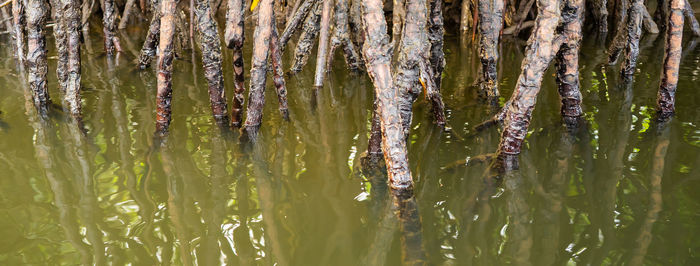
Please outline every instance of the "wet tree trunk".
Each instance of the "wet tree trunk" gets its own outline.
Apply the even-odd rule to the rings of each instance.
[[[332,11],[334,0],[323,0],[322,16],[320,21],[321,25],[319,41],[317,53],[316,70],[315,69],[314,87],[318,89],[322,87],[326,72],[326,63],[328,51],[329,42],[330,38],[330,27],[331,21]]]
[[[24,0],[12,0],[12,11],[13,33],[14,43],[17,58],[21,65],[23,64],[26,58],[25,51],[25,33],[24,31],[26,26],[24,5]]]
[[[196,0],[195,15],[200,40],[204,73],[208,83],[209,96],[213,117],[219,125],[225,125],[229,123],[222,68],[222,59],[220,41],[217,22],[214,20],[212,11],[208,0]]]
[[[67,73],[65,101],[68,103],[70,114],[74,117],[80,117],[81,107],[81,98],[80,94],[81,88],[81,67],[80,44],[81,13],[79,0],[61,0],[62,4],[64,28],[67,42]]]
[[[506,154],[519,154],[523,140],[526,136],[532,114],[536,101],[536,97],[539,92],[544,73],[559,47],[562,40],[555,36],[555,31],[560,19],[560,9],[558,0],[538,0],[538,15],[533,33],[530,37],[526,50],[526,54],[521,67],[521,73],[517,81],[513,95],[505,107],[504,127],[499,146],[499,153]]]
[[[234,83],[235,88],[234,93],[231,116],[231,122],[234,127],[240,127],[242,120],[243,105],[245,100],[244,94],[245,90],[244,83],[244,62],[243,58],[244,30],[244,23],[245,5],[243,0],[228,0],[228,8],[226,16],[225,42],[228,48],[233,49],[233,63],[235,80]]]
[[[629,4],[629,0],[619,0],[619,4],[618,11],[616,18],[617,22],[617,27],[615,35],[608,49],[608,64],[615,64],[627,43],[627,28]]]
[[[592,2],[593,8],[592,12],[595,18],[599,33],[608,33],[608,19],[607,0],[593,0]]]
[[[312,10],[307,16],[303,26],[303,31],[296,46],[294,56],[295,60],[291,69],[291,73],[298,73],[306,65],[314,42],[319,32],[321,15],[321,5],[320,1],[316,1]]]
[[[621,66],[621,77],[626,80],[631,80],[636,69],[637,60],[639,53],[639,43],[642,30],[643,10],[645,8],[642,0],[633,0],[632,6],[630,7],[629,18],[627,25],[627,42],[625,49],[626,56]]]
[[[46,49],[46,42],[44,28],[48,11],[48,7],[46,1],[42,0],[27,0],[26,5],[27,38],[28,50],[27,56],[28,76],[29,86],[32,92],[33,100],[36,107],[40,115],[46,115],[50,101],[47,85],[47,73],[48,71]]]
[[[178,0],[162,0],[161,5],[161,18],[160,25],[159,52],[157,68],[157,83],[156,110],[157,114],[156,119],[156,131],[161,134],[165,134],[167,132],[171,119],[172,82],[172,72],[174,56],[173,48],[174,44],[173,40],[175,33],[175,29],[176,9]]]
[[[503,24],[503,18],[504,2],[500,0],[482,0],[478,2],[479,14],[479,25],[480,37],[479,54],[481,65],[479,81],[480,90],[480,95],[492,104],[496,104],[499,96],[498,85],[498,80],[497,65],[499,56],[498,53],[498,46],[499,37]]]
[[[282,51],[280,45],[278,33],[276,25],[276,21],[273,19],[272,31],[270,41],[270,49],[271,57],[270,55],[271,66],[273,70],[273,82],[276,88],[277,96],[278,96],[279,110],[284,120],[289,120],[289,113],[288,109],[287,96],[286,83],[284,78],[284,74],[282,60]]]
[[[584,16],[584,0],[563,0],[564,5],[563,10],[568,10],[562,14],[563,25],[562,30],[565,39],[556,57],[556,63],[557,73],[556,78],[561,104],[561,114],[567,121],[581,116],[583,112],[581,107],[582,97],[580,90],[579,75],[578,66],[580,46],[582,35],[582,27]]]
[[[671,116],[674,112],[675,108],[675,94],[678,82],[678,75],[680,62],[683,26],[684,22],[683,12],[685,3],[684,0],[669,0],[669,16],[666,26],[667,30],[666,39],[664,60],[659,91],[657,99],[657,112],[662,118]]]
[[[127,25],[130,16],[132,12],[133,8],[135,4],[135,0],[127,0],[126,4],[124,6],[124,10],[120,20],[120,22],[118,26],[119,29],[125,29]]]
[[[407,138],[410,132],[412,116],[412,107],[413,103],[421,91],[421,87],[420,72],[419,63],[426,59],[429,52],[427,30],[427,12],[425,0],[407,0],[406,5],[405,25],[403,31],[403,35],[400,42],[396,63],[396,71],[393,82],[397,92],[399,93],[399,100],[400,114],[402,122],[403,137]]]
[[[406,144],[403,134],[398,101],[400,96],[393,87],[391,68],[391,50],[387,27],[382,8],[382,2],[378,0],[364,0],[363,5],[363,24],[365,29],[364,56],[365,64],[374,85],[377,99],[377,106],[382,135],[382,146],[391,189],[409,189],[413,187],[413,183],[408,163]]]
[[[160,32],[161,8],[160,4],[160,0],[151,0],[152,7],[153,11],[152,17],[146,37],[144,41],[143,46],[140,52],[138,64],[139,68],[143,69],[147,68],[150,64],[153,58],[156,54],[156,49],[158,45],[159,38]]]
[[[57,62],[56,71],[57,79],[61,93],[66,91],[67,74],[68,56],[67,38],[65,30],[65,7],[63,4],[63,0],[51,0],[51,11],[54,22],[53,32],[57,54]]]
[[[685,7],[683,11],[685,16],[688,21],[688,24],[694,35],[695,36],[700,36],[700,25],[697,20],[695,16],[694,11],[688,0],[684,0]]]
[[[104,43],[106,54],[111,55],[115,52],[121,52],[122,50],[119,42],[119,38],[117,37],[115,32],[116,24],[116,18],[117,14],[115,11],[116,7],[113,0],[104,0],[103,20]]]
[[[269,52],[269,46],[272,33],[272,20],[274,19],[273,6],[273,0],[261,0],[258,5],[258,19],[254,34],[253,58],[251,62],[252,66],[250,74],[250,87],[248,101],[247,112],[245,124],[246,130],[250,133],[254,133],[258,130],[262,120],[264,100],[265,85],[267,70],[267,63]]]
[[[286,26],[280,38],[280,44],[283,51],[287,43],[294,33],[299,29],[302,24],[301,23],[307,16],[312,8],[316,6],[317,0],[296,0],[299,1],[304,1],[296,10],[293,16],[289,21]]]
[[[348,11],[347,0],[335,0],[335,24],[331,41],[331,47],[328,54],[326,71],[331,71],[334,52],[339,46],[342,46],[344,57],[349,70],[354,71],[358,71],[362,66],[360,56],[355,45],[350,38],[348,16]]]

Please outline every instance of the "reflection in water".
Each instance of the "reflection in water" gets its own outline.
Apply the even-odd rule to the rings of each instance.
[[[662,126],[653,121],[663,38],[642,38],[639,68],[632,83],[622,84],[615,66],[605,66],[606,56],[596,40],[584,39],[580,64],[585,118],[573,127],[560,122],[558,96],[555,82],[544,82],[527,141],[519,160],[501,158],[508,171],[492,173],[488,163],[476,163],[497,147],[499,134],[496,127],[474,134],[470,130],[493,112],[477,100],[472,84],[479,63],[472,45],[446,36],[447,67],[443,79],[444,98],[450,129],[444,132],[432,124],[429,101],[419,99],[414,106],[414,120],[408,141],[409,159],[416,183],[414,192],[390,193],[383,170],[361,173],[362,155],[368,145],[373,101],[371,82],[363,75],[332,71],[323,90],[309,90],[314,71],[304,71],[288,79],[290,122],[275,115],[267,115],[255,143],[240,143],[240,133],[214,126],[199,60],[186,55],[175,61],[172,125],[169,136],[154,139],[155,71],[135,71],[133,61],[142,33],[128,28],[124,46],[130,51],[112,59],[90,53],[102,51],[100,36],[87,37],[83,51],[83,124],[64,117],[58,107],[47,117],[38,116],[26,91],[26,78],[9,55],[12,48],[0,43],[0,265],[48,264],[121,265],[185,264],[190,265],[398,265],[403,264],[458,265],[668,264],[677,265],[693,264],[696,257],[700,198],[696,192],[700,185],[700,118],[697,107],[700,95],[689,89],[678,89],[676,117]],[[524,42],[505,38],[501,50],[499,79],[505,101],[520,71],[511,67],[520,64]],[[686,41],[678,87],[689,88],[698,80],[700,53],[693,40]],[[50,76],[49,90],[60,99],[54,76]],[[49,68],[55,68],[55,51],[49,51]],[[226,51],[224,66],[230,66],[231,51]],[[276,104],[264,109],[267,114],[276,114]],[[233,77],[232,69],[225,67],[225,76]]]

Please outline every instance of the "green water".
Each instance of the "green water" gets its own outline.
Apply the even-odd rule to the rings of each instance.
[[[299,75],[287,78],[291,122],[284,122],[278,113],[272,83],[268,82],[266,103],[259,145],[252,148],[240,147],[236,135],[222,134],[212,121],[200,59],[193,64],[187,51],[174,64],[173,116],[170,134],[163,148],[154,150],[155,70],[137,71],[135,61],[144,31],[133,29],[121,33],[125,52],[112,59],[103,56],[100,36],[91,36],[83,49],[83,110],[86,135],[58,113],[47,122],[39,121],[25,93],[26,83],[16,67],[8,38],[0,40],[0,257],[0,265],[152,264],[245,265],[394,265],[423,251],[430,265],[542,265],[599,264],[699,265],[700,227],[700,96],[696,88],[700,78],[700,50],[685,38],[675,118],[665,126],[656,125],[653,116],[662,60],[663,38],[643,38],[638,71],[632,86],[621,86],[617,66],[605,66],[604,42],[585,37],[580,64],[585,122],[576,133],[567,133],[560,122],[558,97],[551,68],[545,78],[518,170],[507,175],[498,183],[487,182],[483,163],[466,167],[454,162],[496,151],[499,134],[495,128],[474,136],[472,127],[489,117],[491,110],[477,100],[475,89],[469,86],[475,79],[478,61],[473,44],[447,35],[443,94],[451,131],[443,132],[431,123],[430,104],[421,97],[417,102],[409,144],[409,158],[415,184],[415,198],[405,204],[421,223],[396,219],[407,210],[394,207],[386,187],[359,174],[360,158],[367,146],[373,97],[371,83],[365,75],[349,74],[339,53],[323,90],[315,96],[312,89],[314,59]],[[511,94],[523,54],[524,41],[503,40],[499,70],[503,103]],[[55,76],[55,51],[49,39],[49,89],[54,102],[61,103]],[[225,74],[229,103],[233,87],[232,53],[226,49]],[[247,38],[245,60],[249,63],[252,38]],[[285,55],[285,69],[291,65],[291,47]]]

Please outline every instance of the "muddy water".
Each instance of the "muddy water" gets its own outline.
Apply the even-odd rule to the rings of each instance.
[[[662,38],[643,38],[639,66],[633,85],[621,85],[617,66],[606,66],[603,42],[585,37],[580,61],[585,120],[577,130],[567,131],[562,127],[554,77],[550,68],[536,107],[529,137],[519,158],[520,169],[495,182],[485,179],[485,165],[476,163],[465,166],[461,160],[496,151],[498,139],[497,128],[475,135],[470,128],[487,118],[492,111],[478,101],[473,86],[478,64],[473,44],[448,36],[443,91],[451,131],[442,132],[431,123],[429,102],[418,99],[409,144],[410,165],[416,184],[415,197],[405,202],[390,199],[385,185],[359,173],[360,157],[367,147],[372,90],[368,77],[347,72],[340,54],[324,88],[317,96],[312,90],[314,60],[299,74],[287,79],[291,122],[281,120],[270,81],[267,87],[267,102],[258,146],[240,147],[236,135],[220,131],[212,121],[200,60],[185,52],[175,61],[173,115],[170,135],[161,149],[154,149],[155,77],[153,69],[138,72],[135,61],[144,32],[132,29],[122,34],[122,46],[127,50],[114,59],[103,56],[100,35],[90,37],[83,51],[83,108],[86,136],[57,110],[48,121],[39,120],[26,97],[22,73],[15,66],[8,38],[0,41],[0,265],[43,264],[152,265],[156,264],[243,265],[398,265],[405,259],[426,259],[429,264],[465,265],[640,264],[687,265],[699,263],[700,210],[700,96],[695,88],[700,76],[700,51],[686,38],[677,97],[677,115],[666,125],[656,125],[653,116],[663,50]],[[502,95],[509,96],[517,78],[524,42],[504,39],[499,67]],[[50,93],[55,103],[61,103],[55,76],[56,56],[52,48],[50,55]],[[225,73],[229,102],[233,88],[232,54],[226,50]],[[245,59],[250,59],[251,38],[247,38]],[[285,68],[291,65],[291,54],[285,54]]]

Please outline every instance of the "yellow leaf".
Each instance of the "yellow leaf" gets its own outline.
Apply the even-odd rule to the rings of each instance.
[[[250,11],[253,11],[254,9],[258,4],[260,0],[253,0],[252,5],[251,3]]]

